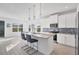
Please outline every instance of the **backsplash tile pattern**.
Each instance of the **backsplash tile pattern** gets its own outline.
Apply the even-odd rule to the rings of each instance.
[[[56,29],[52,28],[43,28],[43,32],[50,32],[59,31],[59,33],[72,34],[76,34],[79,30],[76,28],[54,28]]]

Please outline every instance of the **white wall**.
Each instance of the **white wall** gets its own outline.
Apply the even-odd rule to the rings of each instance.
[[[17,36],[20,35],[20,32],[12,32],[12,24],[17,24],[18,25],[23,24],[24,28],[23,29],[24,32],[26,30],[27,32],[26,27],[26,22],[24,21],[14,19],[8,18],[0,18],[0,20],[5,21],[5,37]],[[7,24],[10,24],[11,27],[7,27]]]
[[[23,31],[27,31],[27,21],[23,19],[25,18],[20,18],[20,20],[17,14],[15,18],[15,16],[13,16],[13,14],[7,12],[1,9],[0,12],[0,20],[5,21],[5,37],[9,37],[14,36],[21,34],[18,32],[12,32],[12,27],[9,27],[7,27],[7,23],[11,24],[11,25],[12,26],[12,24],[17,24],[20,25],[18,24],[23,24],[24,25],[23,29],[24,27]],[[6,8],[5,7],[5,9],[6,9]],[[12,11],[12,10],[11,9],[11,11]],[[23,15],[23,14],[22,13],[22,15]],[[25,16],[25,15],[24,14],[24,16]]]

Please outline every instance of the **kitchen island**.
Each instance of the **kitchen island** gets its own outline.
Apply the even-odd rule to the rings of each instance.
[[[52,54],[50,53],[54,51],[53,46],[54,41],[53,40],[53,36],[56,34],[48,33],[33,33],[35,34],[30,34],[32,37],[33,38],[38,40],[38,51],[42,53],[47,55],[50,54]]]

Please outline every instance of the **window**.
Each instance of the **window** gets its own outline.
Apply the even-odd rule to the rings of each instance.
[[[37,26],[37,32],[41,32],[41,27],[39,26]]]
[[[12,32],[22,32],[23,30],[23,24],[18,25],[14,24],[13,24],[12,28]]]
[[[13,24],[12,27],[12,32],[18,32],[18,25]]]
[[[19,32],[23,32],[23,25],[21,25],[23,24],[19,25]]]

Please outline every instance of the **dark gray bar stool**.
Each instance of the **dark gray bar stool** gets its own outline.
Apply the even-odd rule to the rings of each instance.
[[[32,45],[34,46],[33,47],[37,47],[37,50],[30,54],[36,53],[34,52],[38,52],[38,40],[31,38],[31,35],[26,34],[27,38],[27,40],[30,44],[30,47],[32,48],[31,45],[33,43],[37,42],[37,46]],[[30,48],[30,50],[27,51],[27,52],[31,50]]]
[[[21,36],[23,40],[27,40],[27,38],[26,38],[24,33],[22,32],[21,31]],[[24,50],[28,49],[29,47],[27,43],[26,45],[25,45],[22,47],[21,48],[25,48],[25,49]],[[25,47],[28,47],[26,48]]]

